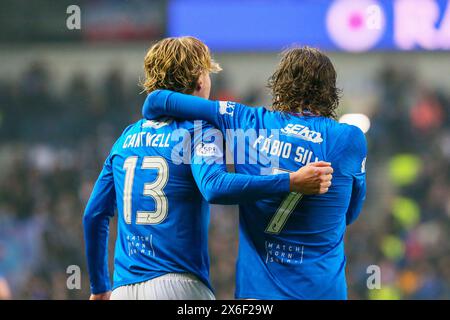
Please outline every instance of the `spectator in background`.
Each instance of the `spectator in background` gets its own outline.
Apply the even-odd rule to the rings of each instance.
[[[0,275],[0,300],[8,300],[12,298],[11,292],[8,284],[7,280]]]

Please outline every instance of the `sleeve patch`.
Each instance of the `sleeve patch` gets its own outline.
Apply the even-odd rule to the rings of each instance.
[[[197,156],[204,157],[222,157],[222,153],[220,149],[216,144],[212,143],[201,143],[196,146],[196,148],[195,152]]]

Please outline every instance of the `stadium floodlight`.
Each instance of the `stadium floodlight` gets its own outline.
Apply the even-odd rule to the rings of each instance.
[[[368,131],[370,127],[370,120],[368,116],[364,114],[358,113],[348,113],[350,114],[345,114],[340,117],[339,120],[340,123],[345,123],[356,126],[361,129],[364,133],[368,132]]]

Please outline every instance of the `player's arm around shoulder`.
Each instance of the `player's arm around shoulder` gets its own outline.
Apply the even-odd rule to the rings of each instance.
[[[256,118],[256,113],[265,108],[261,107],[251,107],[232,101],[216,101],[168,90],[155,90],[147,96],[142,109],[143,116],[147,119],[154,119],[164,115],[190,120],[203,120],[210,123],[222,131],[233,129],[245,129],[251,127]]]

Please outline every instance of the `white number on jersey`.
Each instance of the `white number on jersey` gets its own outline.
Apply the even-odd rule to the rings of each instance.
[[[282,230],[291,214],[296,207],[303,196],[303,194],[299,193],[291,192],[282,202],[272,218],[267,226],[265,231],[266,233],[279,234]],[[285,172],[289,172],[290,171],[274,168],[272,172],[273,174],[277,174]]]
[[[168,165],[165,159],[161,157],[147,156],[143,158],[142,169],[158,169],[158,174],[156,180],[151,183],[145,183],[143,193],[144,196],[148,196],[153,198],[155,202],[155,211],[136,211],[136,224],[157,224],[162,222],[166,218],[168,211],[168,200],[163,190],[166,185],[169,178],[169,172]],[[125,178],[123,198],[123,211],[125,222],[130,225],[132,212],[131,208],[132,202],[132,194],[135,171],[138,159],[136,156],[130,156],[125,160],[123,168],[126,172]]]

